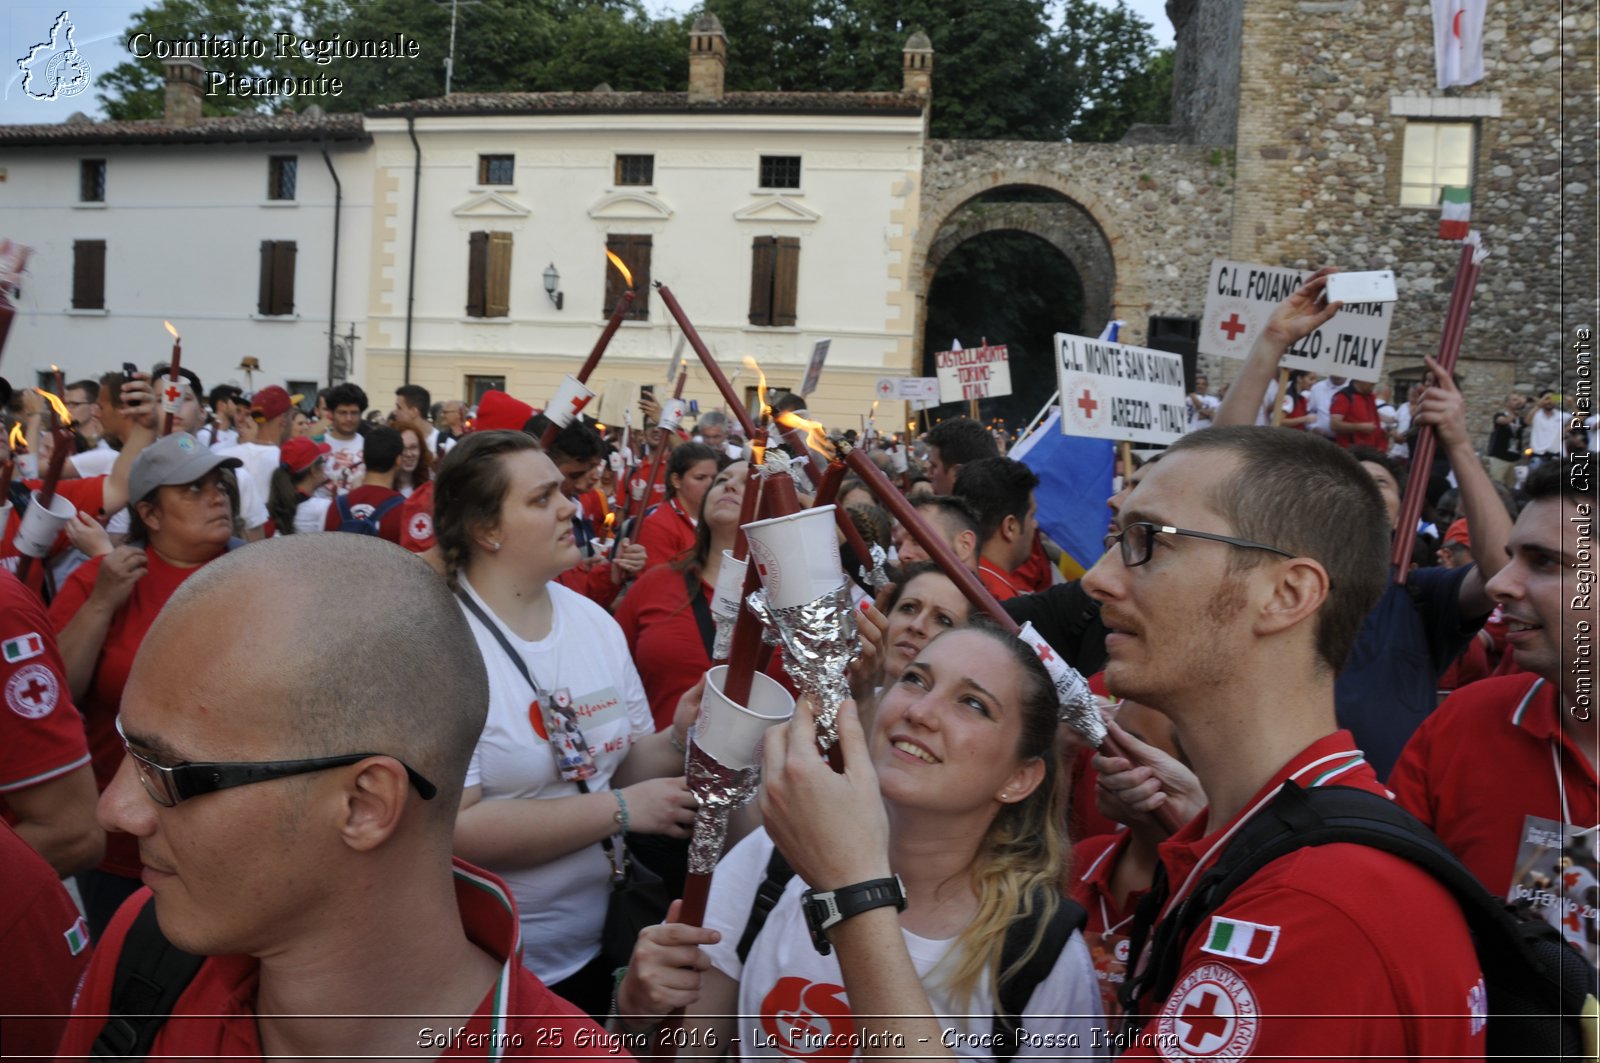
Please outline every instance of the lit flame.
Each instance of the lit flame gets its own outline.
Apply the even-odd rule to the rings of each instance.
[[[634,286],[634,281],[632,273],[622,259],[614,253],[608,249],[605,253],[611,264],[615,266],[624,278],[625,282],[631,290]]]
[[[180,332],[168,321],[164,320],[163,324],[167,331],[173,336],[175,340],[181,340]]]
[[[755,370],[758,375],[758,400],[760,404],[761,419],[765,422],[771,417],[772,409],[766,400],[768,390],[766,378],[764,372],[756,361],[750,356],[746,355],[743,359],[744,365]]]
[[[64,402],[58,397],[52,393],[36,387],[35,392],[43,397],[54,409],[63,426],[72,424],[72,419]]]
[[[876,412],[879,405],[879,400],[874,400],[869,414],[869,420],[875,418]]]
[[[606,512],[604,524],[608,530],[612,528],[616,520],[615,512]]]
[[[812,449],[821,453],[831,461],[836,457],[835,448],[828,436],[826,429],[821,423],[803,418],[792,412],[785,412],[777,417],[779,425],[786,429],[804,430],[806,434],[806,443]]]
[[[13,425],[8,438],[10,447],[14,451],[27,451],[25,435],[21,423],[17,423]]]
[[[752,441],[751,445],[752,451],[752,465],[759,467],[764,463],[764,457],[766,450],[766,446],[764,442]]]

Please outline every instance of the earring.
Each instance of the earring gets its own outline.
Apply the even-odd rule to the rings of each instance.
[[[489,543],[489,549],[493,552],[498,552],[501,547],[502,546],[498,541]]]

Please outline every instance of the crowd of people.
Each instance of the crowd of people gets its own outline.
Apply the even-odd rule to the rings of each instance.
[[[1565,646],[1597,622],[1590,592],[1562,579],[1593,550],[1588,441],[1550,394],[1497,413],[1486,455],[1475,450],[1459,385],[1434,362],[1391,422],[1371,384],[1277,374],[1284,352],[1334,314],[1321,270],[1282,304],[1220,397],[1199,385],[1182,440],[1119,469],[1101,559],[1075,579],[1037,522],[1036,477],[985,424],[953,417],[914,437],[854,438],[923,520],[905,528],[867,481],[845,479],[836,500],[865,541],[888,551],[890,585],[855,579],[872,562],[841,546],[861,636],[839,725],[840,772],[818,755],[812,702],[766,734],[761,800],[736,815],[700,928],[677,921],[697,803],[684,763],[717,641],[711,606],[770,438],[746,441],[725,414],[707,410],[693,429],[660,428],[656,400],[640,399],[646,430],[625,434],[581,417],[557,427],[532,405],[497,390],[470,407],[407,384],[379,411],[354,383],[299,397],[274,384],[251,393],[131,368],[65,386],[59,407],[37,388],[8,395],[0,605],[1,879],[13,899],[3,1034],[8,1051],[214,1056],[644,1055],[675,1011],[674,1043],[697,1055],[842,1059],[871,1056],[1481,1058],[1486,1050],[1484,971],[1458,902],[1432,874],[1404,858],[1352,843],[1299,849],[1251,873],[1190,929],[1179,920],[1234,836],[1294,792],[1341,786],[1391,798],[1446,843],[1491,894],[1554,925],[1591,967],[1600,961],[1596,731],[1590,683]],[[1097,750],[1062,722],[1055,659],[1086,675],[1117,747]],[[932,559],[931,535],[1044,647],[1013,636]],[[619,946],[607,920],[622,893],[655,877],[654,923]],[[75,512],[44,549],[23,554],[18,530],[43,516],[45,481]],[[1435,468],[1409,468],[1404,449],[1425,426],[1439,441]],[[1420,526],[1403,528],[1402,500],[1414,478],[1426,488]],[[799,688],[775,654],[758,666],[792,692]],[[172,385],[183,395],[170,417],[155,397]],[[803,502],[816,489],[793,452]]]

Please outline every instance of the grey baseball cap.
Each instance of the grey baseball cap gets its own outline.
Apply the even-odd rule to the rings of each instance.
[[[129,476],[129,493],[130,503],[144,500],[160,486],[188,484],[200,479],[218,467],[238,468],[243,464],[240,459],[215,453],[187,433],[172,433],[146,448],[136,458]]]

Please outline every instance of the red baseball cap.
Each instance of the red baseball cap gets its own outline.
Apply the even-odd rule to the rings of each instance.
[[[292,474],[297,475],[306,471],[332,450],[331,445],[325,442],[317,442],[307,437],[294,437],[280,447],[280,464]]]
[[[1446,545],[1456,543],[1466,546],[1470,551],[1471,545],[1468,530],[1467,519],[1459,518],[1450,525],[1445,534],[1443,541]]]
[[[290,395],[284,388],[274,385],[255,392],[251,400],[250,408],[252,413],[260,415],[264,421],[269,421],[286,413],[292,404]]]
[[[490,390],[485,393],[478,404],[477,413],[472,421],[473,431],[496,430],[520,431],[535,412],[532,406],[514,398],[502,391]]]

